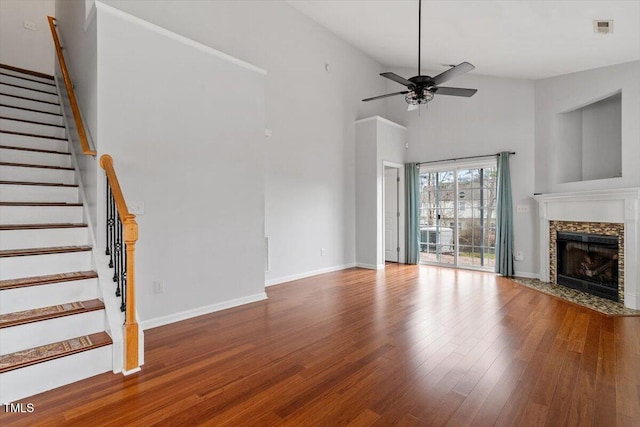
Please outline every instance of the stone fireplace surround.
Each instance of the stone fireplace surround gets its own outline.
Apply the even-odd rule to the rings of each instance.
[[[624,289],[623,301],[626,308],[640,309],[640,272],[638,268],[640,261],[640,243],[638,223],[640,195],[640,188],[627,188],[629,189],[600,190],[563,193],[552,193],[533,196],[539,206],[539,280],[546,282],[555,282],[555,272],[551,272],[551,266],[556,262],[550,258],[554,253],[550,250],[552,242],[551,235],[551,226],[556,227],[558,223],[571,224],[575,226],[579,223],[608,223],[602,230],[623,229],[624,233],[622,240],[624,244],[624,267],[620,274],[623,279]],[[595,224],[584,224],[596,234]],[[608,231],[599,234],[612,234]]]

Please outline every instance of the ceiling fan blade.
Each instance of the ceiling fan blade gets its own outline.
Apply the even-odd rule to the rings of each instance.
[[[432,79],[434,84],[438,85],[447,81],[453,78],[468,72],[476,68],[468,62],[462,62],[462,63],[439,74]]]
[[[477,89],[460,88],[446,87],[437,87],[437,89],[435,92],[436,95],[448,95],[466,97],[470,97],[474,95],[477,91]]]
[[[392,80],[405,86],[411,86],[409,85],[415,86],[412,82],[394,73],[390,72],[380,73],[381,77],[382,76]]]
[[[399,92],[393,93],[377,96],[361,100],[364,102],[375,100],[377,99],[389,97],[404,94],[406,94],[410,91],[403,91]]]

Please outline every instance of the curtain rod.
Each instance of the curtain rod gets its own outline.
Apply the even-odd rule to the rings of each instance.
[[[485,158],[492,157],[500,155],[500,153],[496,153],[498,154],[486,155],[470,156],[464,157],[445,159],[433,161],[423,162],[418,162],[417,165],[436,163],[451,161],[455,161],[462,160],[480,158]],[[514,152],[509,152],[509,154],[513,155],[517,154]]]

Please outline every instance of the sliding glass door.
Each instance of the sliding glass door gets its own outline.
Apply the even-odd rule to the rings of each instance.
[[[421,166],[420,175],[421,195],[420,218],[420,261],[424,263],[484,269],[493,269],[494,265],[497,168],[495,161],[488,163],[470,165],[463,167],[435,167]]]

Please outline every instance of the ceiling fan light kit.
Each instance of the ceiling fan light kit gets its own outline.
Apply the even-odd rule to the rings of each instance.
[[[418,106],[430,102],[436,94],[465,97],[471,97],[478,91],[474,89],[443,87],[437,86],[459,75],[469,72],[475,68],[473,65],[467,62],[463,62],[433,77],[421,74],[421,0],[419,0],[418,21],[418,75],[407,79],[389,71],[379,75],[394,81],[407,87],[408,90],[362,99],[365,102],[398,95],[405,95],[405,101],[411,106]]]

